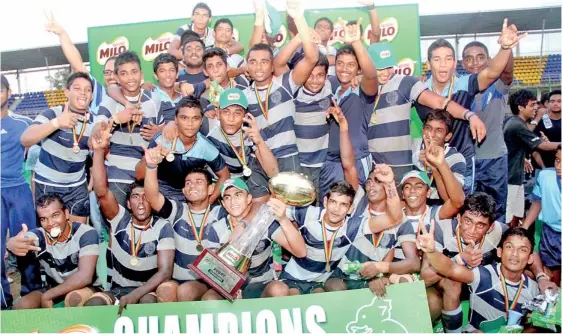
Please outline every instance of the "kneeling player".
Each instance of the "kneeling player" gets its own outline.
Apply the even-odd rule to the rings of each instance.
[[[146,303],[152,303],[156,302],[155,290],[163,282],[170,279],[172,275],[175,248],[172,228],[166,220],[153,217],[151,207],[146,198],[144,186],[137,182],[132,183],[127,193],[127,209],[119,205],[113,194],[109,189],[104,161],[105,152],[109,143],[109,133],[105,132],[102,138],[96,138],[91,142],[94,150],[93,165],[94,190],[99,199],[102,212],[111,225],[111,251],[113,267],[113,275],[110,290],[102,293],[97,293],[88,300],[85,305],[113,305],[117,299],[120,305],[120,313],[127,304]]]
[[[65,306],[82,306],[85,300],[97,291],[101,291],[101,284],[96,275],[96,266],[99,253],[99,249],[97,232],[90,226],[76,222],[69,222],[69,211],[65,206],[61,198],[57,195],[44,195],[37,200],[36,209],[41,227],[27,231],[27,226],[23,225],[23,230],[17,235],[8,240],[7,249],[17,256],[31,256],[30,250],[35,258],[30,262],[30,266],[37,266],[37,261],[46,274],[47,286],[41,289],[30,292],[16,302],[14,309],[52,308],[56,304],[64,300]],[[34,273],[39,274],[39,268],[32,268]],[[41,280],[37,276],[35,280]]]

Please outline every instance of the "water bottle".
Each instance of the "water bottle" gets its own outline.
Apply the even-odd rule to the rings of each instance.
[[[543,122],[546,129],[548,129],[552,128],[553,125],[549,116],[545,113],[542,117]]]

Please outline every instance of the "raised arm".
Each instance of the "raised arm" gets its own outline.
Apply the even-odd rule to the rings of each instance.
[[[110,133],[112,125],[111,122],[102,122],[100,131],[95,138],[91,138],[90,142],[92,146],[93,154],[92,174],[94,191],[97,195],[102,213],[107,220],[111,220],[116,217],[119,211],[119,205],[115,197],[109,189],[107,174],[105,164],[105,156],[109,146]]]
[[[159,191],[159,187],[157,173],[158,166],[169,152],[170,151],[158,144],[156,147],[149,149],[143,147],[145,153],[144,158],[146,169],[145,167],[144,181],[146,198],[155,212],[159,212],[164,205],[165,199],[163,195]]]
[[[73,72],[83,72],[87,73],[89,72],[84,64],[84,63],[79,51],[73,43],[65,30],[56,21],[52,13],[45,13],[47,18],[47,22],[45,26],[47,31],[55,34],[59,36],[61,47],[64,55],[71,67]]]
[[[362,19],[360,17],[356,24],[348,25],[345,28],[345,34],[344,41],[349,44],[351,44],[356,54],[359,66],[361,67],[363,77],[361,83],[361,89],[367,96],[373,96],[377,94],[378,90],[378,84],[377,73],[375,65],[368,54],[362,42],[361,38],[360,27]]]
[[[75,127],[78,121],[84,121],[84,116],[74,113],[68,112],[68,105],[65,104],[63,111],[57,118],[52,110],[48,110],[37,116],[33,124],[24,131],[20,139],[22,146],[29,147],[38,143],[49,136],[54,132],[60,129],[71,129]]]
[[[256,148],[255,155],[267,176],[271,178],[279,173],[278,164],[277,160],[273,154],[271,150],[266,144],[262,137],[258,126],[253,115],[251,113],[247,113],[245,118],[245,122],[247,122],[248,126],[243,128],[245,135],[253,141]]]
[[[372,44],[380,42],[381,31],[380,28],[380,24],[375,6],[375,0],[358,0],[359,3],[367,8],[369,12],[370,22],[372,31],[370,37],[370,44]]]
[[[292,72],[292,80],[298,85],[303,85],[308,79],[318,60],[318,50],[316,44],[312,42],[312,40],[306,20],[304,16],[304,11],[302,8],[300,0],[287,0],[287,12],[293,19],[298,31],[298,36],[302,42],[304,54],[304,58],[299,61]]]
[[[283,47],[275,57],[273,61],[275,72],[274,72],[277,77],[289,71],[288,63],[291,58],[295,53],[301,44],[301,41],[298,34],[295,37],[291,39],[287,45]]]
[[[264,23],[265,17],[265,5],[263,1],[254,1],[255,14],[255,18],[254,27],[250,40],[249,44],[249,48],[252,48],[256,44],[262,43],[262,38],[265,31]]]
[[[354,151],[349,134],[348,122],[343,113],[336,100],[332,97],[332,102],[333,106],[328,109],[327,117],[332,117],[338,123],[340,130],[339,136],[340,138],[340,156],[344,173],[344,180],[350,184],[356,191],[359,186],[358,172],[356,167]]]
[[[521,39],[527,36],[527,33],[518,36],[518,31],[516,26],[512,24],[508,26],[508,21],[506,17],[503,22],[502,31],[498,40],[501,47],[497,55],[487,63],[489,65],[478,74],[478,82],[480,91],[487,89],[490,86],[502,75],[506,68],[506,66],[512,57],[512,49],[518,45]]]
[[[286,204],[275,198],[270,198],[267,204],[273,211],[281,227],[282,232],[274,236],[273,240],[290,252],[295,256],[299,258],[305,257],[307,253],[305,242],[300,232],[286,216]]]
[[[374,173],[377,180],[383,184],[386,195],[386,208],[385,215],[382,215],[371,217],[369,224],[370,228],[373,233],[377,233],[397,225],[403,221],[403,213],[400,198],[399,198],[394,179],[394,174],[391,167],[385,164],[377,164]]]

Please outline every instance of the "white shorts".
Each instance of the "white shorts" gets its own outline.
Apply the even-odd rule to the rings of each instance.
[[[510,222],[515,215],[515,217],[524,218],[524,206],[525,202],[524,185],[508,185],[507,199],[506,218],[506,223]]]

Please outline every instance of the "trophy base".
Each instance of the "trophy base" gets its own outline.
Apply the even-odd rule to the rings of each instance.
[[[215,253],[206,249],[202,252],[192,264],[188,264],[188,268],[192,270],[216,291],[226,299],[232,302],[235,298],[236,293],[237,293],[246,281],[246,277],[241,273],[228,264]]]

